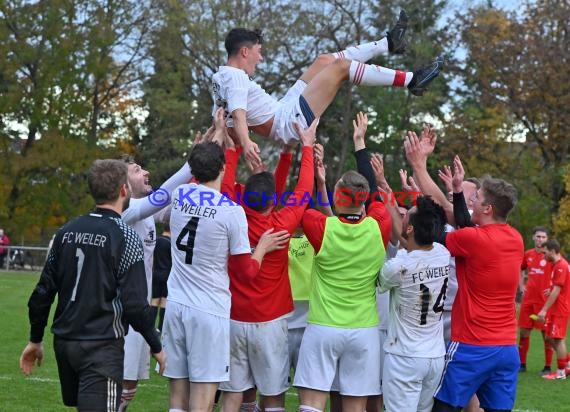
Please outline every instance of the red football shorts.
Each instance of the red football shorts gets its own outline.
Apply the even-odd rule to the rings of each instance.
[[[549,315],[546,325],[546,335],[551,338],[558,339],[566,339],[566,334],[569,318],[569,316]]]

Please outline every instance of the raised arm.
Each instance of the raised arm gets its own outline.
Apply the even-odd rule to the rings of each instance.
[[[368,121],[367,115],[361,112],[359,112],[353,122],[354,131],[353,138],[358,173],[364,176],[368,182],[370,189],[370,195],[364,204],[368,206],[372,200],[371,197],[373,193],[377,193],[374,171],[370,163],[370,156],[365,145],[365,134],[367,129]]]
[[[241,153],[241,147],[236,147],[234,148],[227,148],[225,152],[225,162],[226,160],[224,175],[222,181],[221,190],[222,194],[227,196],[234,201],[237,201],[236,184],[236,175],[237,167]]]
[[[326,169],[324,163],[324,147],[320,144],[315,144],[314,149],[314,171],[315,175],[317,200],[315,208],[327,216],[333,216],[333,213],[326,184]]]
[[[131,225],[141,220],[153,215],[158,212],[166,206],[170,204],[170,198],[173,191],[179,186],[188,182],[191,178],[191,170],[187,162],[184,162],[183,166],[157,189],[155,189],[145,197],[138,199],[131,199],[129,207],[123,212],[121,217],[124,222]]]
[[[285,190],[290,167],[292,161],[294,149],[295,145],[286,144],[284,145],[278,162],[276,168],[274,172],[275,183],[276,187],[276,193],[277,199],[281,199],[281,197]]]
[[[248,166],[252,169],[257,165],[262,163],[260,156],[260,150],[257,144],[250,139],[249,135],[249,131],[246,118],[246,111],[243,109],[237,109],[232,112],[232,117],[234,121],[234,132],[243,148]]]
[[[454,159],[454,173],[452,177],[453,201],[453,212],[455,223],[458,228],[465,227],[471,227],[475,226],[471,219],[464,195],[462,185],[465,174],[460,158],[456,155]]]
[[[422,132],[421,139],[417,136],[415,132],[409,131],[404,141],[404,146],[407,160],[412,168],[414,177],[416,182],[423,194],[431,196],[434,201],[444,208],[448,222],[453,222],[453,209],[452,205],[437,185],[428,174],[427,167],[427,158],[433,152],[437,138],[434,130],[426,126]]]
[[[313,147],[316,137],[316,130],[319,120],[317,117],[307,130],[302,130],[299,125],[295,123],[296,128],[302,144],[302,155],[299,176],[294,192],[288,199],[284,207],[275,214],[276,218],[284,229],[289,230],[289,233],[293,233],[301,221],[304,212],[309,203],[310,197],[313,191],[314,183],[314,174]]]
[[[407,241],[402,236],[402,218],[397,207],[397,205],[393,198],[392,190],[385,178],[383,162],[383,158],[379,153],[372,154],[371,165],[374,171],[377,188],[384,193],[384,202],[386,209],[390,215],[391,219],[391,231],[390,240],[393,245],[397,245],[398,243],[404,247],[407,247]]]

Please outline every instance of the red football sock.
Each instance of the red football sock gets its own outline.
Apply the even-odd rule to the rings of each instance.
[[[545,367],[550,367],[552,363],[552,360],[554,351],[550,342],[546,341],[544,342],[545,360]]]
[[[520,360],[521,364],[526,364],[528,350],[529,350],[530,341],[530,337],[520,337],[519,344],[519,352]]]

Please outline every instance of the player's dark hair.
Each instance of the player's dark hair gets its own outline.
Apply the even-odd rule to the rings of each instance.
[[[535,226],[532,231],[532,234],[535,235],[537,231],[538,232],[544,232],[548,237],[549,233],[549,232],[547,228],[543,226]]]
[[[556,253],[560,253],[561,249],[560,243],[555,239],[550,239],[542,244],[542,247],[546,248],[548,250],[555,251]]]
[[[445,212],[441,206],[434,202],[430,196],[418,196],[416,202],[416,209],[409,213],[409,223],[414,229],[414,241],[420,246],[428,246],[438,239],[442,238],[445,230],[446,218]]]
[[[235,28],[230,31],[226,37],[225,42],[225,48],[228,54],[228,57],[231,57],[237,54],[239,50],[243,47],[247,47],[249,48],[256,44],[262,44],[263,40],[262,33],[260,29],[249,30],[244,28]]]
[[[481,189],[483,193],[486,205],[491,205],[493,208],[494,218],[499,221],[506,221],[508,215],[517,203],[517,191],[515,187],[509,183],[501,179],[493,178],[490,176],[484,176],[481,182]]]
[[[360,207],[365,203],[368,197],[359,196],[360,193],[370,194],[370,188],[368,182],[364,176],[355,171],[346,171],[338,181],[336,185],[336,190],[342,193],[343,196],[351,199],[350,206],[353,207]]]
[[[128,168],[126,163],[120,160],[106,159],[102,160],[96,160],[90,168],[87,177],[88,186],[92,197],[97,205],[108,203],[116,201],[119,197],[120,188],[127,183],[128,172]]]
[[[217,179],[225,164],[224,152],[220,146],[213,142],[208,142],[195,145],[190,154],[188,159],[188,163],[194,176],[199,183],[206,183]]]
[[[269,172],[262,172],[250,176],[246,182],[243,200],[246,205],[252,209],[261,212],[268,210],[271,206],[277,204],[275,179],[273,174]]]

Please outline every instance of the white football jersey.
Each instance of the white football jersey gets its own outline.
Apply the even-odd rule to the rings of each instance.
[[[212,114],[213,116],[219,107],[224,107],[225,111],[226,123],[229,128],[234,126],[231,114],[235,109],[242,109],[246,111],[247,126],[254,126],[263,124],[274,117],[276,111],[279,104],[277,100],[269,94],[255,82],[249,79],[248,75],[242,70],[234,67],[226,66],[220,66],[218,71],[212,76],[212,90],[214,102]]]
[[[380,292],[377,287],[376,295],[376,299],[379,318],[379,330],[387,330],[389,321],[389,291]],[[399,242],[394,246],[390,240],[386,249],[385,262],[395,257],[399,249]]]
[[[150,305],[152,294],[152,285],[153,259],[156,242],[156,230],[154,216],[150,216],[139,221],[129,224],[139,236],[143,244],[145,272],[147,283],[147,298]],[[131,199],[132,208],[136,208],[138,201],[143,199]]]
[[[165,196],[158,202],[150,195],[137,199],[131,198],[127,209],[121,215],[122,220],[134,229],[139,236],[143,244],[145,270],[148,290],[147,296],[150,304],[152,293],[152,280],[153,258],[154,250],[156,242],[156,232],[155,221],[153,215],[161,216],[169,212],[164,210],[169,203],[169,195],[172,190],[179,185],[188,181],[191,177],[191,171],[187,162],[184,162],[181,168],[160,186],[161,194]]]
[[[447,249],[439,243],[433,243],[433,249],[428,251],[416,250],[408,253],[404,248],[398,252],[395,258],[391,259],[384,264],[380,276],[380,291],[390,290],[390,320],[388,328],[388,335],[384,346],[385,352],[397,355],[415,357],[437,357],[445,355],[442,315],[449,273],[449,261],[450,255]]]
[[[172,194],[170,225],[172,235],[171,239],[172,267],[168,282],[168,300],[192,307],[211,314],[229,318],[231,298],[229,289],[228,260],[229,255],[251,253],[246,217],[243,208],[215,190],[200,184],[192,183],[179,186]]]

